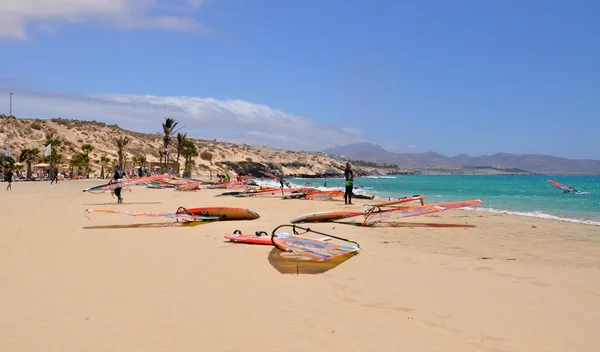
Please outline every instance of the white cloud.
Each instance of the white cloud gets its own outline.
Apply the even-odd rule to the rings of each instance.
[[[35,24],[46,29],[62,24],[79,23],[94,21],[118,28],[163,29],[167,30],[193,32],[208,32],[207,28],[192,18],[171,15],[167,12],[184,7],[196,10],[206,4],[206,0],[169,1],[165,0],[29,0],[0,0],[0,38],[5,38],[17,40],[24,40],[28,38],[28,25]],[[162,15],[154,15],[160,11]]]
[[[47,93],[15,92],[13,99],[13,113],[19,117],[59,117],[101,121],[109,123],[116,123],[121,127],[140,132],[160,132],[160,123],[167,117],[175,118],[190,136],[201,138],[269,146],[289,149],[320,150],[336,145],[364,141],[364,132],[358,129],[337,127],[273,109],[265,105],[252,103],[241,100],[219,100],[211,98],[168,96],[147,96],[116,94],[109,94],[89,96]],[[8,94],[0,89],[0,95]]]

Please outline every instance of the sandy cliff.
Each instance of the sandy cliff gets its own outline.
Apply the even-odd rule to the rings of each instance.
[[[149,134],[125,130],[117,126],[94,121],[84,121],[64,119],[37,119],[5,118],[0,120],[0,142],[9,142],[12,155],[16,160],[23,148],[37,148],[41,151],[48,135],[53,135],[61,140],[62,165],[70,165],[73,155],[80,153],[82,144],[91,144],[94,148],[90,155],[92,174],[99,173],[100,165],[98,161],[102,155],[106,155],[114,164],[117,159],[117,147],[113,139],[126,136],[131,140],[125,149],[126,160],[131,162],[134,156],[145,156],[147,163],[158,163],[163,134],[157,133]],[[274,149],[264,146],[239,145],[230,143],[189,138],[197,148],[199,156],[204,151],[212,154],[212,160],[203,160],[200,156],[195,158],[194,175],[206,175],[219,172],[251,172],[258,176],[264,170],[283,172],[287,177],[298,176],[304,177],[327,176],[342,176],[344,166],[343,161],[313,153]],[[359,174],[375,174],[374,168],[364,167],[356,169]],[[178,154],[173,146],[170,159],[175,160]],[[157,131],[160,127],[160,121],[157,121]],[[183,157],[179,161],[183,166]]]

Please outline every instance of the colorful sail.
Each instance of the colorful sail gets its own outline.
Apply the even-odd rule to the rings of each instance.
[[[137,217],[146,217],[163,218],[189,222],[200,221],[205,221],[218,220],[221,218],[215,216],[211,217],[207,216],[197,216],[188,212],[173,213],[153,212],[127,211],[129,210],[100,209],[86,209],[86,214],[95,213],[105,213],[120,214],[124,214]]]
[[[554,186],[562,190],[566,193],[571,193],[571,192],[579,194],[589,194],[589,192],[582,192],[570,186],[565,185],[552,180],[548,180],[547,182],[548,182]]]
[[[110,184],[101,185],[89,188],[83,190],[83,192],[104,191],[109,190],[113,190],[117,188],[121,188],[131,186],[148,182],[153,182],[164,178],[168,178],[171,176],[168,174],[164,174],[160,175],[156,175],[142,178],[137,178]]]
[[[469,200],[465,201],[454,202],[435,204],[430,204],[422,206],[405,207],[381,211],[374,210],[366,214],[365,219],[365,223],[376,222],[386,220],[392,218],[400,218],[418,216],[427,215],[451,209],[457,209],[474,206],[482,204],[482,200]]]
[[[273,230],[271,237],[273,244],[279,249],[286,252],[291,252],[297,255],[301,255],[309,257],[316,261],[320,261],[329,260],[357,252],[361,249],[360,245],[355,241],[333,235],[294,225],[281,225]],[[303,230],[303,233],[312,233],[326,236],[332,239],[336,239],[347,243],[341,244],[323,239],[314,239],[301,236],[297,230]],[[293,233],[283,232],[277,233],[277,230],[283,227],[291,227]]]
[[[304,255],[312,258],[318,261],[335,259],[335,258],[347,255],[354,252],[358,252],[361,248],[357,245],[345,245],[327,241],[327,242],[316,239],[307,238],[283,232],[276,235],[272,238],[274,244],[281,250],[295,253],[300,255]]]
[[[289,188],[291,188],[291,184],[283,179],[283,178],[277,176],[269,172],[264,172],[264,175],[268,176],[276,180],[281,182],[287,186]]]
[[[404,197],[397,200],[383,202],[371,205],[369,206],[378,207],[387,207],[410,202],[415,201],[420,201],[422,206],[424,203],[425,196],[415,195],[411,197]]]

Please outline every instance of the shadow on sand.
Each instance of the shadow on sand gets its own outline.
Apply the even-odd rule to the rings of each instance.
[[[354,256],[358,254],[358,252],[353,252],[343,256],[321,261],[315,261],[313,258],[299,254],[297,256],[293,253],[281,251],[281,250],[275,247],[270,252],[268,256],[269,263],[282,274],[320,274],[324,273],[334,268]]]
[[[156,228],[179,227],[194,227],[196,226],[210,223],[215,221],[198,221],[196,222],[175,222],[153,223],[129,224],[111,225],[85,226],[81,228],[88,230],[93,229],[118,229],[141,228]]]
[[[124,205],[141,205],[156,204],[160,204],[163,202],[137,202],[135,203],[121,203]],[[117,205],[116,199],[114,202],[106,203],[97,203],[87,204],[83,204],[81,205],[88,206],[93,206],[112,205]]]
[[[368,224],[357,222],[341,222],[337,221],[333,223],[351,225],[365,227],[462,227],[467,228],[476,227],[475,225],[465,224],[457,224],[435,223],[430,223],[408,222],[389,222],[367,223]]]

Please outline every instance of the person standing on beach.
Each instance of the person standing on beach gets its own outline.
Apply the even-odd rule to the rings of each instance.
[[[58,170],[55,168],[54,167],[51,171],[52,173],[51,182],[51,186],[54,182],[58,183]]]
[[[350,162],[346,162],[346,168],[344,172],[345,180],[345,194],[344,196],[345,204],[352,204],[351,199],[352,199],[353,189],[353,171],[352,171]]]
[[[119,165],[115,166],[115,170],[113,176],[109,182],[109,184],[121,182],[124,176],[125,176],[123,172],[121,171]],[[123,199],[121,196],[121,193],[122,187],[119,187],[114,189],[114,193],[117,197],[118,199],[117,203],[122,203]]]
[[[8,169],[6,173],[5,174],[5,181],[9,183],[8,184],[6,188],[6,190],[12,190],[12,185],[13,173],[11,169]]]

